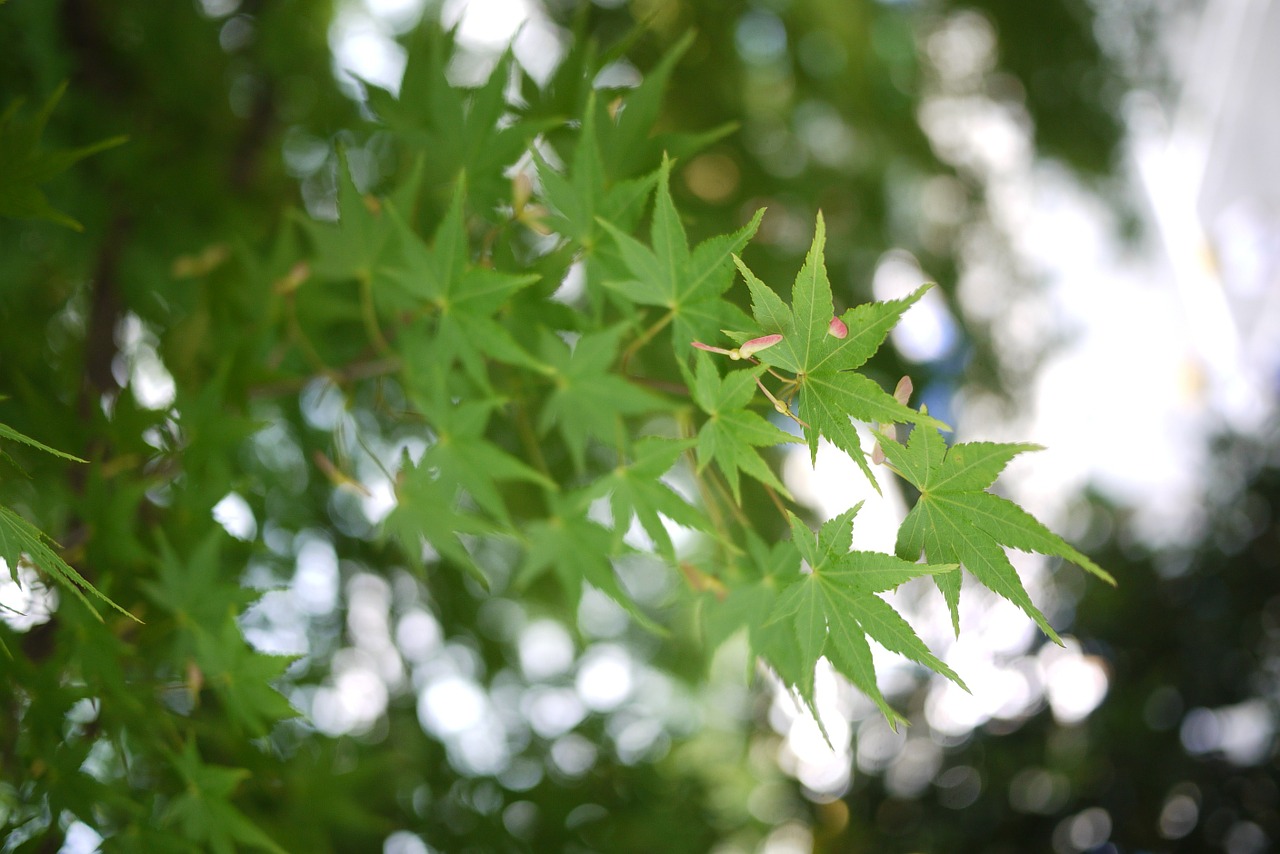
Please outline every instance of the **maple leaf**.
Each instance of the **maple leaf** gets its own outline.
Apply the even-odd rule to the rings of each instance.
[[[600,221],[617,243],[623,261],[634,279],[619,281],[606,281],[606,285],[639,304],[660,306],[667,309],[673,328],[673,338],[678,352],[685,352],[695,340],[708,337],[725,327],[739,325],[746,317],[736,306],[720,298],[732,283],[732,259],[756,233],[764,212],[761,208],[745,226],[731,234],[709,238],[690,252],[687,236],[670,195],[671,159],[664,157],[659,174],[648,247],[607,221]]]
[[[388,208],[399,248],[399,260],[380,271],[379,285],[385,280],[393,292],[383,297],[393,307],[430,308],[436,317],[433,331],[412,325],[404,336],[407,366],[419,365],[430,359],[448,366],[457,359],[482,388],[488,386],[485,358],[546,372],[547,367],[524,350],[495,316],[518,291],[539,280],[536,274],[515,275],[471,264],[464,214],[465,177],[458,179],[449,209],[438,227],[431,247],[427,246],[393,207]],[[429,343],[430,354],[421,351]]]
[[[820,435],[851,455],[872,484],[879,489],[850,417],[866,422],[895,423],[900,422],[923,423],[947,430],[946,425],[898,402],[875,382],[857,371],[879,348],[902,314],[928,290],[926,285],[905,299],[871,303],[847,310],[835,325],[832,293],[824,262],[825,224],[819,212],[812,245],[793,285],[791,306],[754,275],[738,257],[733,257],[751,292],[753,313],[760,331],[728,333],[741,343],[763,335],[780,334],[783,340],[759,353],[761,363],[794,373],[799,395],[799,416],[814,462]]]
[[[436,440],[426,451],[419,466],[438,471],[437,478],[445,483],[455,483],[467,492],[476,503],[500,522],[509,525],[511,520],[497,485],[499,481],[520,480],[540,485],[554,491],[558,486],[545,475],[484,438],[491,412],[501,402],[494,399],[453,402],[447,393],[447,384],[440,363],[436,361],[433,380],[419,384],[413,396],[418,410],[427,414],[436,434]]]
[[[383,255],[388,242],[388,234],[381,204],[371,195],[362,194],[355,184],[349,165],[349,157],[342,151],[338,151],[339,173],[337,183],[338,223],[317,221],[300,214],[295,215],[314,247],[310,271],[320,280],[343,280],[347,279],[370,280]]]
[[[514,64],[510,49],[501,56],[484,84],[478,87],[463,89],[449,84],[445,69],[454,55],[453,34],[434,28],[418,28],[409,38],[408,58],[397,96],[377,85],[365,82],[370,108],[415,149],[431,152],[426,162],[434,183],[447,183],[464,171],[484,183],[477,191],[480,198],[496,201],[502,194],[504,169],[522,156],[532,138],[555,122],[523,122],[506,98]]]
[[[903,445],[882,434],[876,434],[889,464],[920,491],[920,497],[900,528],[895,550],[901,558],[915,560],[923,552],[931,562],[959,563],[985,586],[1022,608],[1053,641],[1062,642],[1032,601],[1007,556],[1004,547],[1061,557],[1075,563],[1113,585],[1113,577],[1014,503],[986,491],[1014,455],[1042,449],[1038,445],[979,442],[957,444],[948,449],[937,431],[917,426]],[[954,631],[959,632],[958,606],[961,580],[958,572],[935,578],[950,608]]]
[[[194,660],[206,684],[221,698],[231,718],[254,735],[265,735],[275,722],[298,715],[286,699],[268,683],[280,677],[295,657],[268,655],[257,652],[247,644],[235,618],[259,594],[238,584],[229,584],[221,549],[227,538],[221,530],[210,531],[185,557],[176,552],[162,533],[158,533],[157,579],[141,584],[150,599],[172,614],[176,629],[168,653],[174,664],[182,667]]]
[[[572,606],[571,613],[576,613],[584,584],[589,584],[612,598],[636,619],[638,623],[655,632],[663,633],[662,629],[641,611],[622,587],[615,572],[611,558],[620,553],[621,547],[612,533],[587,517],[592,498],[590,490],[582,490],[568,495],[549,497],[551,514],[544,519],[531,522],[525,528],[527,552],[519,571],[517,585],[522,590],[549,568],[553,569]]]
[[[860,690],[873,700],[892,724],[901,719],[881,694],[876,683],[869,639],[965,687],[959,677],[927,648],[907,622],[876,594],[894,589],[912,578],[955,571],[956,564],[921,564],[877,552],[851,551],[853,520],[862,503],[823,524],[815,536],[797,516],[789,514],[793,543],[809,569],[789,583],[774,602],[769,622],[786,621],[794,631],[805,668],[796,687],[813,711],[813,666],[823,655]],[[768,660],[768,648],[757,651]]]
[[[460,534],[481,534],[490,532],[493,526],[482,518],[461,508],[459,504],[459,487],[456,482],[442,477],[440,472],[423,463],[414,466],[406,451],[403,455],[395,487],[397,505],[384,521],[384,529],[399,539],[405,552],[416,567],[422,568],[423,539],[439,553],[457,563],[483,588],[488,589],[488,581],[459,538]]]
[[[17,584],[19,563],[25,559],[67,587],[93,614],[101,619],[96,610],[85,595],[87,592],[121,613],[137,621],[135,617],[97,589],[59,555],[57,543],[41,530],[8,507],[0,506],[0,559],[8,565],[11,578]],[[0,438],[22,443],[65,460],[82,463],[87,461],[48,446],[0,422]]]
[[[237,403],[237,391],[232,387],[233,371],[230,363],[225,363],[201,385],[178,385],[175,406],[179,413],[182,430],[181,454],[178,458],[185,476],[184,490],[196,501],[211,509],[229,491],[234,488],[235,474],[234,454],[247,439],[267,425],[245,413]]]
[[[57,544],[46,534],[8,507],[0,506],[0,559],[8,565],[13,582],[18,582],[17,568],[22,560],[28,559],[30,563],[50,575],[75,595],[96,617],[102,619],[85,594],[87,592],[116,610],[136,621],[134,616],[98,590],[56,552]]]
[[[172,650],[174,661],[181,663],[196,652],[191,630],[198,627],[208,632],[217,632],[228,619],[239,614],[244,607],[259,596],[254,591],[236,584],[228,584],[222,553],[226,532],[216,529],[211,531],[184,556],[175,550],[162,531],[157,530],[156,579],[142,582],[143,591],[157,604],[169,612],[184,630],[179,632]]]
[[[541,350],[543,358],[553,370],[555,387],[546,402],[539,418],[539,428],[544,433],[555,427],[561,434],[578,469],[582,469],[588,440],[593,438],[610,443],[617,434],[620,418],[650,411],[663,406],[662,399],[611,371],[625,327],[616,326],[598,332],[582,335],[571,347],[557,336],[544,330]]]
[[[662,518],[667,518],[687,528],[706,531],[712,526],[704,515],[660,479],[672,469],[681,454],[694,444],[692,440],[678,441],[656,437],[648,437],[635,444],[629,463],[622,464],[590,486],[587,493],[593,497],[609,496],[617,540],[625,534],[634,515],[655,543],[659,552],[674,564],[676,558],[674,547]]]
[[[5,166],[0,172],[0,216],[29,219],[45,219],[81,232],[84,228],[79,222],[54,208],[39,186],[83,158],[126,142],[126,137],[120,136],[110,138],[78,148],[49,151],[41,149],[41,138],[53,110],[67,89],[64,82],[49,97],[30,122],[18,121],[17,115],[23,103],[21,99],[12,100],[0,117],[0,162]]]
[[[230,798],[241,782],[252,775],[248,769],[204,764],[192,738],[187,741],[181,754],[171,753],[170,758],[173,766],[180,774],[185,784],[184,790],[168,803],[159,818],[161,826],[174,825],[185,840],[215,854],[231,854],[246,847],[281,854],[286,854],[268,835],[231,804]]]
[[[0,423],[0,439],[6,439],[24,444],[65,460],[80,463],[86,463],[86,460],[48,446],[10,427],[4,423]],[[4,396],[0,396],[0,401],[5,400]]]
[[[595,246],[602,220],[629,229],[639,217],[644,199],[657,178],[657,172],[642,177],[610,183],[606,178],[597,129],[596,95],[594,89],[589,95],[581,126],[566,175],[562,175],[551,168],[535,148],[533,153],[544,200],[552,211],[551,223],[558,232],[578,243],[589,252]]]
[[[729,485],[736,501],[740,502],[739,470],[789,497],[789,493],[755,448],[800,441],[747,408],[756,390],[756,380],[764,370],[763,366],[732,371],[722,379],[711,358],[704,353],[698,353],[696,371],[689,384],[692,398],[709,417],[697,435],[696,450],[699,473],[712,461],[716,462]]]
[[[769,546],[753,531],[747,531],[746,550],[748,558],[740,569],[752,573],[747,579],[728,583],[727,589],[714,589],[702,597],[700,613],[708,645],[714,649],[739,630],[746,629],[753,659],[759,657],[766,661],[787,686],[800,684],[806,677],[806,667],[796,634],[784,621],[772,621],[771,617],[780,591],[794,576],[800,557],[792,540],[779,541]],[[807,673],[812,677],[814,662],[808,661]]]
[[[227,616],[215,632],[198,627],[194,630],[194,659],[200,670],[205,684],[214,691],[225,707],[229,718],[254,736],[265,736],[278,721],[297,717],[299,713],[285,697],[272,686],[300,656],[266,654],[255,650],[249,645],[235,620]]]
[[[690,155],[732,132],[738,125],[734,122],[726,123],[701,133],[653,133],[662,109],[664,92],[677,63],[694,42],[696,33],[689,31],[681,38],[644,77],[640,85],[626,92],[622,109],[613,111],[617,120],[600,123],[601,148],[606,154],[605,168],[608,175],[618,177],[633,175],[655,160],[660,152],[669,152],[678,157]]]

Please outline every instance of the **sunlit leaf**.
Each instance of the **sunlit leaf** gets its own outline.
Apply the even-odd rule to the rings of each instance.
[[[898,613],[875,594],[892,589],[914,577],[955,571],[955,565],[913,563],[881,553],[851,551],[851,528],[858,506],[823,524],[815,537],[795,515],[790,517],[794,541],[808,565],[808,572],[793,574],[771,610],[771,621],[785,621],[794,630],[807,666],[825,655],[834,666],[875,702],[891,723],[902,720],[882,696],[876,683],[868,638],[964,686],[957,675],[930,651]],[[795,686],[813,709],[812,677],[806,670],[806,679]],[[767,659],[769,650],[759,651]]]
[[[889,462],[922,493],[900,529],[896,549],[899,556],[912,561],[924,553],[931,562],[958,562],[984,585],[1021,607],[1052,640],[1059,638],[1041,612],[1034,605],[1005,552],[1005,546],[1061,557],[1076,563],[1111,584],[1115,581],[1107,572],[1011,502],[987,492],[1002,469],[1018,453],[1039,450],[1039,446],[1026,444],[966,443],[947,448],[940,434],[921,425],[913,430],[905,446],[881,434],[878,439]],[[955,631],[959,633],[959,574],[938,581],[949,606]]]
[[[792,287],[792,303],[790,307],[736,257],[735,261],[750,290],[758,332],[734,334],[740,342],[766,334],[780,334],[783,339],[758,355],[762,363],[794,373],[799,393],[798,413],[812,457],[816,462],[818,439],[823,436],[852,456],[872,484],[878,488],[851,418],[864,422],[909,422],[944,427],[941,423],[906,406],[857,371],[878,349],[903,313],[924,295],[927,285],[905,299],[871,303],[847,310],[838,319],[844,335],[832,335],[833,299],[824,259],[825,223],[819,213],[812,245]]]
[[[609,286],[637,303],[662,307],[672,316],[673,344],[679,353],[685,352],[695,340],[707,340],[725,326],[737,325],[741,314],[735,307],[719,298],[731,285],[733,256],[742,249],[758,229],[764,210],[758,211],[746,225],[732,234],[708,239],[690,252],[686,234],[670,194],[671,161],[665,157],[659,175],[650,235],[650,246],[646,246],[606,220],[600,221],[617,244],[623,260],[634,279],[606,282]]]
[[[696,448],[699,471],[714,461],[724,476],[736,500],[740,501],[740,479],[739,472],[743,472],[785,496],[791,495],[756,449],[798,441],[795,437],[782,430],[746,407],[756,391],[755,380],[762,374],[763,368],[733,370],[722,379],[710,357],[699,352],[691,392],[695,401],[709,417],[698,432]]]

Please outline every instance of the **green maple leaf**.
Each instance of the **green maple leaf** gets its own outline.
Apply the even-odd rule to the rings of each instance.
[[[200,669],[206,685],[212,689],[222,702],[230,719],[254,736],[265,736],[278,721],[297,717],[299,713],[271,683],[283,676],[286,670],[299,656],[264,654],[253,649],[246,641],[236,621],[228,616],[215,632],[200,628],[194,631],[194,659]]]
[[[318,279],[331,280],[355,279],[367,282],[371,280],[386,250],[389,232],[382,205],[371,195],[362,194],[355,185],[345,152],[340,150],[337,195],[338,223],[316,221],[301,214],[295,215],[312,243],[311,271]]]
[[[160,824],[176,827],[185,840],[215,854],[231,854],[246,847],[281,854],[286,854],[266,833],[232,805],[229,799],[242,781],[251,776],[248,769],[204,764],[198,753],[193,740],[189,740],[180,754],[170,753],[171,762],[185,783],[182,792],[169,802],[160,818]]]
[[[41,138],[53,110],[66,90],[65,82],[55,90],[30,122],[18,121],[18,113],[23,103],[21,99],[13,100],[0,116],[0,199],[0,216],[25,219],[45,219],[82,232],[81,224],[52,206],[39,186],[82,159],[127,141],[123,136],[114,137],[78,148],[47,151],[41,148]]]
[[[753,661],[757,657],[764,659],[786,685],[798,685],[813,676],[814,662],[804,660],[796,634],[786,622],[770,620],[780,592],[794,576],[800,557],[794,542],[787,540],[769,545],[749,530],[746,537],[747,567],[753,573],[747,579],[729,583],[725,589],[713,591],[702,596],[700,614],[709,646],[714,649],[738,631],[746,629]]]
[[[369,103],[374,113],[416,150],[431,152],[426,161],[433,183],[447,183],[463,172],[477,177],[479,198],[495,202],[504,195],[504,168],[517,161],[537,134],[555,123],[510,120],[516,112],[506,97],[514,65],[510,50],[499,59],[486,82],[477,88],[463,89],[449,84],[446,69],[455,52],[453,35],[429,24],[422,25],[408,39],[406,64],[398,95],[376,85],[365,82]]]
[[[616,177],[631,176],[654,161],[660,152],[669,152],[678,157],[690,155],[732,132],[737,127],[736,123],[727,123],[702,133],[693,134],[681,133],[654,134],[653,130],[662,110],[665,90],[677,63],[694,42],[695,33],[691,31],[683,36],[646,75],[639,86],[626,92],[623,109],[615,111],[617,121],[601,122],[601,148],[606,154],[605,167],[608,175]]]
[[[745,316],[736,306],[720,298],[732,283],[732,260],[756,233],[764,212],[760,209],[748,224],[731,234],[709,238],[690,252],[687,236],[671,197],[669,188],[671,161],[665,156],[660,170],[650,234],[651,247],[647,247],[609,222],[600,220],[618,245],[623,261],[634,279],[619,281],[607,281],[607,285],[637,303],[666,308],[672,320],[674,342],[678,352],[686,352],[693,341],[709,338],[722,328],[740,325]]]
[[[86,592],[123,614],[137,621],[135,617],[93,586],[73,567],[64,560],[58,552],[59,545],[44,532],[9,508],[0,505],[0,557],[8,566],[12,580],[16,583],[19,563],[24,559],[51,576],[68,589],[97,617],[97,612],[86,596]],[[87,461],[46,445],[0,422],[0,438],[21,443],[68,461],[83,463]]]
[[[578,243],[589,251],[595,246],[602,221],[629,229],[640,214],[644,199],[657,177],[656,173],[634,179],[610,183],[606,178],[597,129],[597,108],[594,89],[589,96],[581,128],[566,174],[562,175],[551,168],[537,151],[533,151],[544,200],[551,210],[550,223],[555,230]]]
[[[57,543],[37,527],[9,508],[0,506],[0,559],[8,565],[12,581],[18,582],[18,565],[24,558],[65,586],[97,617],[97,612],[85,595],[86,592],[136,621],[138,619],[99,591],[59,555]],[[83,463],[87,461],[50,447],[0,422],[0,438],[21,443],[66,460]]]
[[[17,582],[17,567],[25,557],[30,563],[51,576],[65,587],[96,616],[100,617],[85,593],[89,594],[137,622],[135,617],[93,586],[57,553],[58,544],[45,533],[8,507],[0,506],[0,558],[8,565],[12,581]]]
[[[790,497],[789,493],[756,449],[799,440],[746,408],[756,392],[755,380],[764,371],[764,367],[746,368],[732,371],[722,379],[711,358],[706,353],[698,352],[696,372],[689,383],[693,399],[709,417],[698,432],[696,447],[699,473],[712,461],[717,464],[729,485],[736,500],[740,502],[740,471],[771,487],[783,495]]]
[[[558,486],[545,475],[484,438],[491,412],[501,402],[493,399],[453,402],[448,396],[446,379],[437,362],[434,381],[421,385],[423,393],[415,395],[417,410],[426,414],[436,433],[436,440],[426,451],[419,466],[438,471],[437,479],[444,483],[456,483],[483,509],[500,522],[509,526],[511,519],[497,486],[498,481],[517,480],[538,484],[553,492]]]
[[[752,294],[752,308],[759,331],[747,333],[729,333],[740,342],[765,335],[782,334],[782,341],[756,354],[761,363],[794,373],[799,393],[799,414],[814,461],[820,435],[851,455],[873,485],[878,488],[850,417],[866,422],[894,423],[899,422],[924,423],[947,430],[946,425],[900,403],[870,379],[856,371],[876,352],[903,312],[924,295],[927,285],[903,300],[872,303],[848,310],[840,317],[846,333],[841,338],[832,333],[833,299],[824,260],[825,224],[819,212],[813,242],[792,289],[792,301],[790,307],[738,259],[734,259]]]
[[[185,477],[183,487],[192,502],[211,508],[233,487],[237,476],[236,455],[247,439],[265,427],[267,423],[248,417],[238,401],[240,392],[232,386],[237,362],[229,359],[220,364],[215,374],[201,385],[178,384],[175,405],[181,416],[184,438],[180,460]]]
[[[399,97],[383,87],[365,82],[370,107],[388,125],[409,135],[420,135],[416,142],[437,142],[440,155],[453,162],[461,161],[468,143],[476,144],[475,129],[465,137],[462,133],[442,134],[443,128],[451,124],[459,132],[467,123],[467,93],[449,84],[445,69],[453,51],[453,35],[434,27],[424,26],[417,29],[409,40],[405,66],[399,88]],[[497,83],[500,95],[502,75],[498,73],[509,57],[504,57],[504,62],[499,62],[489,80],[490,85]],[[488,118],[490,110],[482,109],[478,112]]]
[[[525,528],[527,552],[518,574],[518,585],[521,590],[551,567],[569,599],[575,614],[583,586],[589,584],[612,598],[646,628],[661,633],[662,629],[643,613],[622,587],[614,570],[611,558],[620,553],[621,547],[611,532],[587,517],[592,495],[587,489],[569,495],[549,497],[551,513],[547,518],[529,523]]]
[[[629,463],[621,464],[606,476],[596,481],[587,491],[591,497],[609,496],[614,521],[615,541],[625,534],[634,515],[655,543],[659,552],[674,564],[676,558],[674,547],[662,518],[667,518],[687,528],[705,531],[711,527],[705,515],[660,480],[675,464],[679,456],[692,445],[693,441],[676,441],[655,437],[647,437],[636,444]]]
[[[397,505],[384,521],[385,530],[399,539],[405,552],[416,567],[422,568],[422,540],[426,541],[436,551],[459,565],[487,591],[489,582],[459,538],[460,534],[478,535],[492,532],[492,524],[459,506],[459,487],[456,482],[443,477],[424,462],[414,466],[406,451],[396,483]]]
[[[235,620],[245,606],[258,595],[227,577],[221,551],[226,535],[218,529],[205,536],[186,557],[180,556],[162,534],[158,534],[157,578],[141,585],[150,598],[173,615],[176,630],[169,656],[179,667],[194,659],[208,685],[221,698],[231,718],[254,735],[265,735],[275,722],[298,715],[285,698],[268,683],[280,677],[295,657],[260,654],[248,645]]]
[[[1005,547],[1061,557],[1077,564],[1111,584],[1116,583],[1108,573],[1015,504],[986,491],[1014,455],[1042,449],[1037,445],[978,442],[959,444],[948,449],[938,432],[917,426],[904,445],[878,434],[879,441],[889,463],[920,491],[920,497],[900,528],[895,550],[902,559],[917,559],[923,552],[931,562],[961,563],[979,582],[1022,608],[1053,641],[1061,642],[1040,611],[1033,604],[1005,552]],[[950,609],[955,632],[959,633],[960,576],[958,572],[936,578]]]
[[[195,653],[194,630],[201,629],[207,633],[220,631],[225,622],[239,614],[245,606],[258,597],[255,592],[236,583],[234,577],[229,578],[222,556],[222,548],[227,536],[221,529],[214,529],[193,547],[190,553],[184,556],[176,551],[162,532],[157,529],[156,579],[142,583],[143,590],[154,602],[172,614],[178,629],[173,658],[180,663]]]
[[[852,522],[861,504],[823,524],[815,536],[797,516],[789,515],[795,546],[810,569],[783,589],[772,610],[770,621],[786,621],[795,633],[805,670],[797,689],[813,710],[813,664],[825,655],[837,669],[877,704],[892,724],[901,720],[877,688],[869,639],[965,687],[955,672],[930,652],[907,622],[876,594],[891,590],[917,576],[953,572],[956,565],[920,564],[882,553],[852,551]],[[766,659],[770,651],[760,650]]]
[[[6,439],[24,444],[65,460],[82,463],[86,463],[86,460],[50,447],[28,436],[17,431],[5,424],[0,423],[0,439]],[[4,396],[0,396],[0,400],[5,400]]]
[[[536,274],[517,275],[471,264],[464,214],[465,178],[459,178],[447,213],[437,229],[432,246],[428,248],[394,208],[388,208],[400,251],[399,261],[380,271],[378,283],[381,298],[393,308],[431,309],[437,319],[432,333],[415,324],[404,336],[407,371],[431,358],[446,366],[457,360],[482,387],[488,385],[485,358],[546,372],[550,369],[527,353],[495,317],[506,305],[515,293],[540,279]],[[423,349],[429,343],[429,354]]]
[[[592,438],[611,444],[619,432],[619,418],[651,411],[664,406],[661,398],[609,370],[616,358],[623,326],[616,326],[598,332],[582,335],[571,348],[557,336],[544,330],[541,350],[544,361],[552,367],[555,387],[549,396],[539,417],[539,428],[544,434],[554,427],[560,432],[579,470],[583,467],[587,442]]]

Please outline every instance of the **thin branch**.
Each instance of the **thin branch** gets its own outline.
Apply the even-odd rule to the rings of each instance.
[[[402,362],[397,356],[372,361],[355,363],[340,369],[322,370],[312,375],[291,378],[275,381],[252,387],[248,391],[248,396],[252,399],[265,399],[298,392],[308,383],[320,376],[328,378],[339,385],[396,373],[402,368]]]
[[[387,357],[394,356],[394,351],[381,329],[377,317],[373,299],[372,276],[366,272],[359,276],[360,301],[362,318],[370,341],[378,352]]]

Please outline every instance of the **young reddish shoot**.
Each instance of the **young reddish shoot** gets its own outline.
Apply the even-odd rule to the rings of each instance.
[[[733,349],[727,349],[708,345],[698,341],[691,342],[692,346],[701,350],[726,355],[732,360],[745,360],[755,361],[753,357],[756,353],[773,346],[780,342],[784,336],[778,334],[772,334],[752,339]]]
[[[896,401],[905,407],[908,403],[913,390],[913,384],[909,376],[903,376],[896,385],[893,396]],[[871,457],[872,462],[877,465],[884,464],[886,457],[878,441],[873,450]],[[875,425],[876,429],[886,433],[896,440],[898,435],[896,425],[887,424],[885,425]]]

